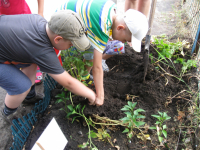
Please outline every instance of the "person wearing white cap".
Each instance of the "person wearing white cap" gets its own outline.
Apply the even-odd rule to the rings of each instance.
[[[35,77],[37,70],[37,64],[42,71],[47,73],[60,84],[75,94],[88,98],[91,105],[93,105],[97,95],[90,89],[67,73],[62,67],[53,48],[63,50],[67,49],[73,45],[83,51],[89,48],[90,44],[85,34],[85,26],[77,14],[71,10],[55,12],[48,23],[44,18],[37,14],[9,15],[0,15],[0,82],[0,86],[6,90],[7,94],[5,98],[5,108],[1,112],[2,117],[8,122],[11,123],[14,118],[18,118],[21,114],[18,108],[29,92],[31,87],[35,82]],[[23,68],[23,72],[16,66],[20,64],[20,68]]]
[[[125,13],[128,9],[132,9],[137,10],[142,13],[148,18],[149,12],[150,12],[150,8],[151,0],[125,0]],[[133,44],[129,43],[130,46],[133,46],[131,45]]]
[[[124,14],[123,16],[118,16],[115,21],[118,26],[119,27],[113,29],[113,36],[112,34],[113,39],[116,39],[123,42],[124,43],[128,41],[129,42],[131,41],[132,46],[135,51],[140,52],[141,50],[141,42],[142,40],[145,36],[148,30],[148,24],[146,16],[140,12],[136,10],[132,9],[128,9]],[[123,33],[128,33],[125,35],[121,34],[117,33],[119,32],[118,28],[120,28],[120,27],[126,31]],[[127,40],[123,37],[129,37],[130,35],[131,34],[131,40]],[[125,24],[122,24],[123,20]],[[125,40],[126,40],[126,41],[122,41]],[[115,32],[116,30],[116,34]]]
[[[90,41],[91,47],[87,51],[94,53],[88,53],[84,54],[84,60],[88,60],[93,62],[93,67],[87,67],[89,73],[92,68],[93,73],[93,77],[96,90],[97,97],[95,103],[98,107],[104,103],[104,94],[103,79],[102,58],[108,41],[111,36],[113,40],[117,40],[124,43],[133,41],[135,45],[134,49],[139,52],[141,48],[140,46],[142,38],[144,38],[147,32],[148,28],[148,23],[146,18],[141,12],[131,9],[126,11],[124,15],[120,15],[116,14],[116,5],[113,1],[109,0],[85,0],[87,1],[79,0],[67,0],[55,11],[65,10],[70,9],[77,13],[84,23],[87,29],[87,36]]]

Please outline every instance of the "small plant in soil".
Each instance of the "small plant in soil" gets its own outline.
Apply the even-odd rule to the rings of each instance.
[[[157,49],[155,47],[155,49],[158,54],[158,58],[156,62],[155,60],[157,59],[153,57],[152,54],[150,55],[151,63],[156,63],[160,62],[170,67],[171,68],[173,68],[176,73],[179,77],[181,79],[183,75],[183,74],[187,72],[187,70],[191,69],[191,67],[196,67],[197,61],[195,60],[187,60],[183,59],[184,54],[185,55],[183,51],[183,46],[182,42],[178,41],[174,43],[172,42],[167,41],[167,37],[164,35],[162,35],[161,38],[154,38],[155,41],[152,43],[156,45]],[[173,57],[174,63],[178,63],[182,65],[182,69],[181,73],[178,73],[176,68],[175,67],[173,63],[172,59]]]
[[[79,80],[80,81],[85,80],[83,76],[84,76],[89,73],[88,72],[86,68],[84,67],[87,66],[91,67],[93,64],[93,63],[86,60],[87,61],[83,61],[83,54],[87,53],[91,53],[86,51],[85,52],[81,52],[77,51],[74,47],[72,47],[64,51],[62,51],[62,58],[64,58],[63,63],[63,68],[71,74],[71,76]],[[85,81],[81,82],[87,86],[86,82]]]
[[[72,96],[70,91],[66,96],[64,90],[62,93],[55,96],[55,97],[59,99],[56,100],[56,104],[59,103],[64,103],[65,105],[65,111],[62,107],[61,110],[63,110],[67,113],[68,113],[67,109],[67,105],[66,104],[68,100],[71,100],[72,106],[74,105],[72,100]]]
[[[196,67],[197,63],[197,61],[195,60],[187,60],[187,63],[185,59],[181,58],[177,58],[174,62],[175,63],[179,63],[183,65],[182,67],[182,71],[180,75],[181,75],[181,76],[187,72],[187,70],[191,69],[191,67]]]
[[[111,141],[111,137],[107,131],[108,130],[106,130],[102,127],[103,128],[98,128],[97,131],[99,133],[95,133],[99,140],[105,141],[108,142],[114,147],[114,146]]]
[[[92,139],[92,138],[96,138],[97,136],[94,131],[93,132],[90,128],[90,126],[94,126],[91,121],[92,120],[90,120],[84,115],[83,111],[85,107],[85,104],[81,109],[81,104],[78,104],[78,105],[74,107],[71,105],[66,106],[68,107],[70,111],[67,115],[66,117],[69,118],[69,116],[74,115],[76,116],[73,116],[72,123],[73,123],[76,118],[79,117],[83,117],[87,125],[89,130],[88,135],[88,140],[87,142],[80,145],[78,145],[78,147],[83,148],[89,147],[92,150],[98,150],[96,146],[93,144]]]
[[[155,129],[157,132],[158,138],[161,146],[162,144],[163,146],[164,138],[167,139],[167,133],[166,128],[167,130],[167,125],[163,123],[166,121],[172,118],[168,116],[166,112],[159,112],[158,110],[159,115],[150,115],[152,116],[156,118],[157,118],[157,120],[155,124],[157,125],[149,128],[151,129]]]
[[[81,52],[77,51],[75,47],[72,46],[72,47],[64,51],[62,51],[61,55],[63,59],[63,67],[66,71],[70,73],[71,76],[77,79],[85,85],[88,86],[88,85],[85,80],[86,80],[85,77],[82,77],[86,74],[88,74],[88,70],[84,67],[87,66],[91,67],[93,64],[93,63],[86,60],[87,61],[83,61],[83,54],[87,53],[91,53],[89,52]],[[57,98],[61,98],[57,100],[57,103],[64,102],[66,106],[66,100],[70,99],[68,98],[69,96],[73,107],[74,105],[72,99],[72,94],[69,90],[69,93],[66,97],[64,93],[64,92],[61,94],[57,96]],[[65,107],[65,111],[67,114],[67,107]],[[67,91],[67,89],[64,90]]]
[[[140,108],[139,108],[135,110],[134,109],[137,103],[138,102],[133,103],[129,101],[128,100],[128,105],[126,105],[120,110],[125,111],[126,117],[125,117],[119,120],[122,120],[124,125],[125,123],[127,127],[126,128],[122,133],[127,133],[127,136],[129,140],[133,137],[134,133],[133,129],[136,128],[140,129],[138,128],[146,123],[142,121],[140,121],[140,119],[144,119],[145,117],[145,116],[140,114],[140,112],[144,112],[146,110],[144,110]]]

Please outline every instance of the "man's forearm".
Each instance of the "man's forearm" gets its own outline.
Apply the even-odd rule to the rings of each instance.
[[[95,93],[90,89],[83,84],[79,81],[71,76],[65,71],[66,72],[62,72],[64,73],[58,75],[54,74],[48,74],[53,78],[60,84],[66,88],[73,93],[78,95],[81,96],[85,97],[94,101],[96,97]]]

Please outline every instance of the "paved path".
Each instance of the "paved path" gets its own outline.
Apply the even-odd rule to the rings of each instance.
[[[161,15],[164,13],[170,15],[172,15],[171,17],[173,18],[172,11],[172,5],[177,1],[175,0],[157,0],[157,5],[155,14],[154,23],[153,21],[152,35],[168,34],[168,35],[173,33],[174,31],[173,25],[174,25],[173,19],[171,20],[173,21],[167,24],[166,24],[164,20],[165,18]],[[11,145],[13,141],[11,134],[10,126],[4,122],[0,115],[0,135],[1,139],[0,146],[0,150],[4,150],[9,148]],[[48,21],[50,18],[50,17],[63,0],[45,0],[44,9],[44,16]],[[37,14],[37,0],[26,0],[31,9],[32,13]],[[4,105],[4,99],[6,94],[5,90],[3,90],[0,86],[0,111],[3,109]],[[124,4],[124,0],[114,0],[115,2],[118,1],[117,2],[119,13],[123,13]],[[42,91],[43,88],[41,84],[40,86],[36,86],[36,90],[38,91]],[[27,110],[31,110],[30,108],[33,106],[25,106]]]

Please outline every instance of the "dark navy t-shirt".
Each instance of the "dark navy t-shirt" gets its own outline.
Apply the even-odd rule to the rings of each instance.
[[[4,15],[0,16],[0,63],[10,64],[27,63],[34,63],[39,66],[41,71],[48,73],[57,74],[63,73],[64,71],[59,61],[51,43],[47,35],[46,30],[46,26],[47,22],[44,18],[39,15],[35,14],[24,14],[20,15]]]

